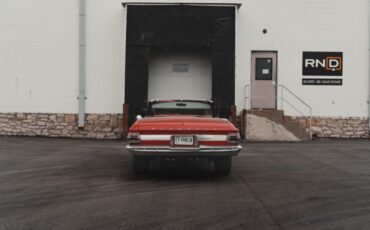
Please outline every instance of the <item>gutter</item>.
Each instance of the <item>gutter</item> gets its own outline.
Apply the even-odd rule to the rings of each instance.
[[[171,2],[165,3],[167,2],[154,2],[148,1],[146,2],[122,2],[122,6],[125,7],[129,5],[143,5],[147,6],[150,5],[159,6],[178,5],[198,6],[209,6],[228,7],[234,7],[236,6],[238,10],[242,5],[242,3],[240,2],[223,3],[211,2],[198,3],[194,2]]]
[[[86,99],[86,0],[80,0],[79,3],[79,90],[78,101],[79,99],[78,106],[78,127],[80,128],[84,127],[85,123],[86,102],[85,104]]]

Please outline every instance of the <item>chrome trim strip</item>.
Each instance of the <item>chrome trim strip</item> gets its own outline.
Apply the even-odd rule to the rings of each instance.
[[[201,141],[227,141],[227,135],[198,135],[198,140]]]
[[[147,135],[143,134],[145,135],[141,135],[141,140],[144,141],[169,141],[171,140],[171,136],[174,136],[172,135]],[[198,137],[198,141],[227,141],[227,135],[194,135]],[[185,134],[183,135],[187,135],[189,134]],[[180,135],[182,134],[177,134]],[[177,135],[176,133],[175,135]]]
[[[210,146],[188,147],[182,147],[160,146],[135,146],[127,145],[126,148],[129,151],[134,155],[158,156],[235,156],[240,152],[242,148],[240,145],[232,146]]]
[[[142,135],[140,136],[142,141],[170,141],[172,135]]]

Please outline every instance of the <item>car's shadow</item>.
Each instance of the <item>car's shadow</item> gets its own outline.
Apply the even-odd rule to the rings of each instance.
[[[213,163],[210,163],[202,161],[197,162],[189,161],[154,161],[156,162],[151,162],[151,166],[149,171],[145,173],[137,175],[133,173],[132,169],[128,172],[133,176],[130,178],[139,180],[148,179],[173,180],[195,180],[199,181],[220,180],[224,179],[227,177],[219,175],[214,172],[214,168]]]
[[[134,174],[132,167],[132,156],[125,154],[123,156],[113,152],[102,151],[99,157],[88,158],[85,162],[78,162],[73,168],[69,168],[68,174],[70,174],[72,178],[77,176],[85,178],[104,178],[107,180],[115,178],[124,183],[131,182],[135,182],[149,180],[172,181],[175,180],[191,180],[199,181],[222,180],[229,177],[216,174],[214,170],[214,164],[206,161],[167,161],[163,160],[159,161],[152,161],[150,165],[150,170],[143,174]]]

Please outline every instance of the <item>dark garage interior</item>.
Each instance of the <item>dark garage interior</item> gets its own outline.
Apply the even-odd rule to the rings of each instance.
[[[234,104],[235,72],[235,7],[219,6],[164,5],[151,6],[137,5],[127,5],[126,67],[125,80],[125,104],[129,107],[128,125],[131,125],[135,120],[135,115],[142,114],[148,100],[148,69],[151,53],[160,50],[164,52],[175,49],[190,50],[201,50],[209,52],[212,64],[212,98],[215,102],[220,117],[229,118],[231,113],[231,108]],[[160,98],[163,99],[182,99],[180,98]]]

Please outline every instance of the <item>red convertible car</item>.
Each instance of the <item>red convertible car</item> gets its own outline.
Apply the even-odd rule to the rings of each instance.
[[[147,114],[145,118],[138,116],[137,120],[132,126],[129,131],[127,148],[133,155],[133,170],[135,174],[148,172],[150,168],[150,162],[157,159],[174,160],[186,159],[189,160],[206,160],[214,163],[216,173],[226,175],[230,173],[232,161],[231,157],[237,155],[242,148],[239,144],[240,135],[238,129],[231,123],[228,120],[214,117],[213,105],[212,101],[188,100],[156,100],[148,103]]]

